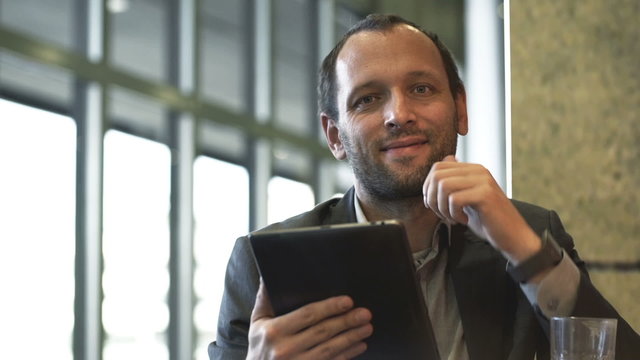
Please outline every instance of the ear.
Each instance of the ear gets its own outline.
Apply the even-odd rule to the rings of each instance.
[[[466,98],[466,91],[462,85],[456,96],[454,100],[457,112],[457,120],[456,118],[457,123],[458,133],[461,135],[466,135],[468,132],[468,118]]]
[[[339,133],[340,131],[337,121],[331,118],[325,113],[321,113],[321,120],[324,133],[330,150],[336,159],[341,160],[346,159],[346,153],[343,145],[340,139]]]

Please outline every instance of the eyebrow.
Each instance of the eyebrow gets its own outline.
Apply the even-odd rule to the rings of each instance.
[[[433,80],[439,80],[437,76],[432,72],[428,71],[416,70],[417,71],[412,71],[408,73],[407,72],[406,78],[427,78]]]
[[[384,85],[381,81],[373,80],[372,80],[357,86],[348,94],[347,99],[347,108],[353,101],[355,96],[364,90],[372,88],[378,88]]]

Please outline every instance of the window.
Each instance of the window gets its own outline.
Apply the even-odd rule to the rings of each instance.
[[[167,61],[169,54],[167,50],[168,22],[168,1],[108,1],[108,8],[110,12],[112,23],[111,32],[112,60],[115,65],[133,73],[155,80],[165,80],[167,72]]]
[[[169,230],[170,178],[171,153],[165,145],[117,131],[108,131],[104,140],[104,214],[103,250],[104,260],[103,285],[104,297],[102,306],[105,335],[103,358],[109,360],[142,359],[168,359],[167,333],[169,314],[167,299],[169,287],[169,271],[168,267],[170,247]]]
[[[76,125],[70,118],[6,101],[0,99],[0,165],[2,172],[0,179],[0,288],[3,294],[0,309],[0,338],[4,339],[0,348],[0,359],[17,359],[36,356],[34,345],[46,352],[46,357],[58,359],[72,359],[72,334],[74,315],[75,198]]]
[[[0,2],[0,22],[17,31],[23,32],[44,41],[50,42],[56,45],[71,48],[73,40],[73,30],[74,0],[51,0],[47,1],[35,0],[4,0]]]
[[[276,125],[298,134],[310,134],[316,124],[314,112],[315,100],[315,65],[312,48],[312,32],[309,23],[312,12],[312,2],[299,0],[274,0],[274,76],[273,80],[274,102],[274,114]]]
[[[216,338],[217,320],[223,288],[226,265],[236,238],[247,233],[249,229],[249,180],[248,173],[244,167],[201,156],[194,162],[194,247],[195,268],[194,273],[194,289],[196,297],[196,304],[194,312],[194,320],[197,333],[197,341],[194,356],[197,360],[208,360],[206,345]]]
[[[249,59],[246,32],[250,29],[248,22],[246,1],[236,1],[202,0],[202,10],[199,14],[200,18],[202,43],[200,63],[202,78],[201,83],[203,95],[228,107],[235,110],[244,111],[246,107],[246,70]]]
[[[277,176],[270,179],[268,186],[268,223],[271,223],[284,220],[303,212],[311,210],[314,204],[314,193],[309,185],[296,181]]]

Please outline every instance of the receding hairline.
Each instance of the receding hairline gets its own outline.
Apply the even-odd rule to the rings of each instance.
[[[347,47],[349,43],[353,41],[353,39],[361,35],[364,35],[368,33],[373,34],[381,34],[385,35],[393,32],[399,28],[404,28],[412,32],[420,35],[426,39],[437,48],[437,46],[433,40],[426,34],[420,29],[410,24],[404,23],[394,23],[387,27],[382,28],[366,29],[362,29],[350,35],[346,40],[336,55],[336,59],[340,58],[341,55],[345,47]]]
[[[418,34],[422,37],[427,40],[427,46],[439,60],[439,65],[444,73],[448,86],[449,88],[445,62],[435,42],[427,35],[424,32],[409,24],[403,23],[397,23],[385,28],[373,29],[364,29],[352,34],[345,42],[336,56],[336,60],[334,65],[335,77],[336,94],[340,93],[340,82],[338,78],[338,70],[339,64],[345,61],[344,49],[350,50],[349,49],[355,39],[361,35],[366,35],[366,33],[387,35],[392,33],[403,27],[408,30],[413,34]],[[420,76],[433,78],[437,78],[433,71],[417,70],[412,70],[405,75],[410,76]],[[371,81],[357,86],[354,90],[368,86]],[[359,56],[357,52],[350,55],[355,57]]]

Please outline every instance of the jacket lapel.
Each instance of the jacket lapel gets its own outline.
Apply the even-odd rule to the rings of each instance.
[[[357,222],[354,204],[354,194],[355,190],[352,186],[342,197],[326,209],[327,213],[320,215],[321,221],[323,225],[339,224],[344,223],[353,223]]]
[[[471,230],[464,226],[457,225],[452,228],[451,243],[447,268],[453,280],[457,303],[465,335],[464,335],[468,353],[471,359],[485,359],[489,360],[504,359],[504,340],[506,304],[505,300],[506,292],[505,284],[508,280],[505,273],[506,260],[490,244],[474,235]]]

